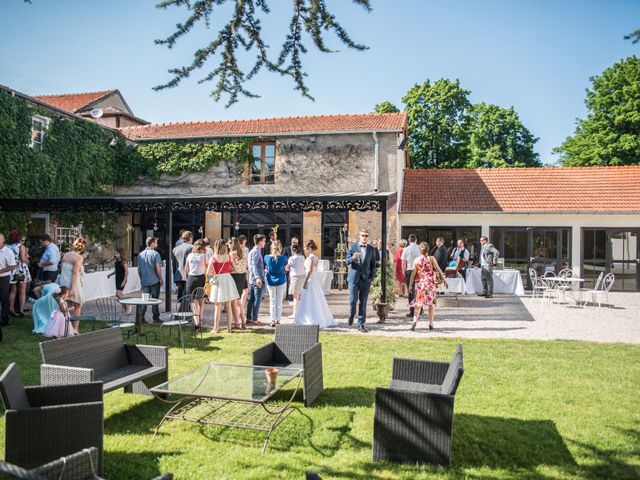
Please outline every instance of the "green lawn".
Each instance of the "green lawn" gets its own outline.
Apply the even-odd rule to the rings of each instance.
[[[162,472],[173,472],[178,479],[304,478],[305,469],[316,471],[324,478],[382,479],[457,478],[640,478],[640,347],[563,341],[549,342],[464,340],[465,373],[456,396],[452,469],[371,463],[374,388],[389,383],[392,357],[450,360],[456,340],[421,340],[324,333],[320,335],[323,344],[326,391],[312,408],[304,408],[297,397],[302,414],[295,412],[273,433],[266,456],[260,455],[264,434],[174,421],[166,423],[154,440],[151,433],[169,407],[158,400],[115,392],[105,395],[105,476],[109,479],[148,479]],[[271,340],[272,332],[206,335],[199,351],[190,344],[185,355],[173,342],[170,352],[170,376],[175,376],[208,361],[250,363],[251,350]],[[15,360],[27,385],[39,383],[38,340],[26,322],[14,319],[0,346],[0,369]]]

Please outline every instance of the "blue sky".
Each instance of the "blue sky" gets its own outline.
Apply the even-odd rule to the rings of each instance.
[[[388,99],[401,106],[400,99],[413,84],[445,77],[460,80],[463,87],[471,91],[471,100],[515,107],[525,124],[540,140],[536,146],[544,163],[556,160],[550,151],[574,131],[575,118],[585,115],[584,96],[590,78],[627,55],[640,55],[640,47],[622,39],[623,35],[640,27],[640,0],[513,1],[499,0],[440,2],[433,0],[372,0],[373,11],[369,13],[347,0],[327,0],[330,7],[354,39],[371,47],[363,53],[343,49],[333,36],[327,43],[343,51],[324,55],[312,49],[304,60],[309,84],[315,103],[299,96],[288,79],[265,73],[258,75],[249,86],[263,97],[243,100],[228,109],[208,98],[214,84],[197,85],[198,74],[174,89],[155,93],[150,88],[170,78],[167,69],[190,62],[193,50],[206,44],[216,30],[199,29],[171,50],[153,44],[153,40],[168,35],[185,15],[183,9],[156,10],[154,0],[32,0],[31,6],[19,0],[2,0],[0,7],[0,83],[32,95],[92,91],[119,88],[136,115],[153,122],[255,118],[297,115],[369,112],[376,103]],[[283,42],[290,6],[289,0],[271,0],[272,14],[264,21],[264,29],[274,50]]]

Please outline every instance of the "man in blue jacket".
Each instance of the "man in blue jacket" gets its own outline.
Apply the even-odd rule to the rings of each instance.
[[[358,329],[362,332],[367,332],[365,326],[367,301],[371,284],[375,276],[376,270],[376,257],[375,250],[372,246],[368,244],[369,232],[365,230],[361,230],[359,234],[360,240],[349,247],[346,258],[346,264],[351,266],[348,273],[348,280],[350,296],[350,308],[349,325],[352,326],[356,312],[356,305],[358,305]]]

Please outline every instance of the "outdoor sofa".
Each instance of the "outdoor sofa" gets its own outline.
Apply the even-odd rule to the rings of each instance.
[[[304,370],[303,377],[303,385],[304,405],[309,406],[324,392],[323,380],[322,347],[319,341],[319,327],[315,325],[276,325],[275,341],[264,346],[254,351],[252,357],[252,365],[287,367],[301,368]]]
[[[462,345],[458,344],[451,363],[441,362],[394,358],[391,385],[387,388],[376,388],[374,422],[373,460],[406,463],[426,463],[450,467],[454,404],[454,400],[457,389],[464,371]]]
[[[102,381],[105,393],[124,387],[125,393],[135,393],[152,396],[148,389],[168,380],[168,348],[163,346],[129,345],[124,343],[120,329],[112,328],[59,339],[41,342],[40,349],[42,359],[41,372],[41,385],[61,385],[97,381]]]
[[[0,390],[5,406],[5,460],[17,466],[29,469],[89,447],[96,447],[96,456],[95,469],[98,474],[102,474],[103,440],[103,390],[101,382],[56,386],[40,386],[24,387],[17,366],[12,362],[0,377]]]

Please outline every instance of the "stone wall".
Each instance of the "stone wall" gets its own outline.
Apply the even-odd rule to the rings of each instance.
[[[213,166],[206,172],[186,173],[176,176],[164,176],[159,179],[143,178],[134,186],[117,187],[116,194],[150,195],[159,194],[169,195],[264,194],[303,194],[326,193],[369,192],[374,191],[374,141],[371,133],[318,135],[313,137],[290,137],[278,139],[276,145],[275,183],[271,184],[250,184],[236,175],[238,164],[232,160]],[[397,137],[395,133],[378,134],[379,144],[379,154],[378,191],[396,191],[398,163]]]

